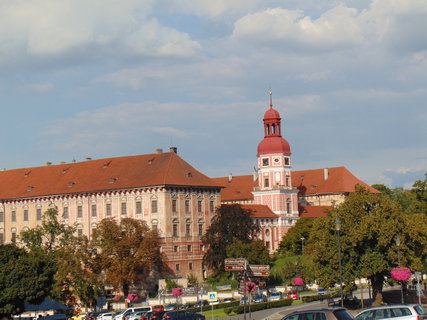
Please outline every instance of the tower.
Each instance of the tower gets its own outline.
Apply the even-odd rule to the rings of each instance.
[[[274,242],[279,241],[289,228],[295,224],[299,216],[298,209],[298,190],[292,187],[291,174],[291,152],[289,142],[282,137],[281,117],[279,112],[273,108],[272,98],[272,94],[270,91],[270,108],[265,112],[263,120],[264,124],[264,138],[259,144],[257,149],[258,167],[258,186],[254,188],[253,192],[255,203],[266,205],[277,215],[278,219],[277,223],[278,227],[277,230],[278,234],[274,238]]]

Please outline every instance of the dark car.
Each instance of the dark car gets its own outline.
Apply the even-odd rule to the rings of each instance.
[[[164,311],[178,310],[180,306],[178,306],[180,305],[176,303],[172,303],[170,304],[169,304],[164,307]]]
[[[163,317],[163,319],[174,320],[204,320],[205,318],[205,316],[201,314],[196,313],[192,313],[184,310],[179,310],[177,311],[170,311],[165,313]]]
[[[344,308],[328,308],[310,308],[298,310],[293,312],[281,319],[284,320],[298,320],[302,319],[307,320],[352,320],[353,318],[349,312]]]
[[[199,307],[209,305],[209,302],[206,300],[201,300],[197,302],[194,304],[194,307]]]
[[[190,303],[188,302],[184,304],[183,304],[180,309],[185,309],[183,310],[194,307],[194,303]]]
[[[166,312],[164,311],[152,311],[147,313],[143,316],[142,316],[141,320],[158,320],[163,319],[163,317]]]
[[[256,295],[253,299],[253,302],[256,303],[266,302],[267,301],[267,297],[261,294],[258,294],[260,295]]]

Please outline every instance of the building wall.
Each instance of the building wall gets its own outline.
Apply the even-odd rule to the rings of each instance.
[[[19,241],[19,233],[24,230],[35,227],[41,223],[41,215],[49,208],[56,207],[61,221],[66,224],[76,226],[76,235],[85,235],[90,239],[94,229],[102,219],[111,217],[119,221],[123,218],[128,217],[145,221],[149,227],[157,229],[162,239],[162,250],[165,254],[168,268],[177,275],[183,276],[190,272],[201,277],[203,272],[202,263],[204,252],[201,241],[202,236],[208,228],[217,206],[221,204],[219,188],[176,188],[156,187],[154,188],[143,188],[121,191],[104,192],[76,195],[58,195],[45,197],[4,201],[0,203],[0,242]],[[172,200],[176,200],[176,211],[172,210]],[[177,225],[176,234],[173,234],[173,224]]]

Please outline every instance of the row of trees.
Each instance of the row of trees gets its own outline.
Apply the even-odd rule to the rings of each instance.
[[[163,257],[160,251],[160,238],[156,231],[151,230],[143,221],[129,218],[125,218],[118,222],[113,219],[104,219],[99,223],[92,236],[90,241],[85,237],[75,237],[75,227],[66,225],[58,221],[58,214],[56,209],[49,209],[44,214],[40,225],[32,229],[21,232],[19,239],[23,247],[19,248],[14,244],[0,246],[0,315],[20,314],[23,310],[24,302],[39,303],[47,296],[63,302],[69,306],[74,306],[78,300],[88,307],[93,307],[96,303],[96,299],[104,294],[105,285],[111,286],[127,295],[131,286],[143,287],[149,289],[157,285],[150,279],[157,279],[159,274],[164,270]]]

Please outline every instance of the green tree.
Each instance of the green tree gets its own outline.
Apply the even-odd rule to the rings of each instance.
[[[401,266],[409,266],[413,271],[422,268],[422,261],[426,255],[427,233],[427,220],[425,216],[404,214],[399,204],[391,199],[380,194],[373,194],[363,187],[356,186],[356,191],[350,195],[343,203],[336,207],[333,213],[328,217],[315,220],[310,239],[310,245],[307,249],[312,257],[315,274],[321,285],[327,287],[339,282],[337,233],[335,229],[335,219],[339,218],[341,222],[340,236],[341,248],[342,274],[347,291],[352,288],[356,279],[364,277],[370,280],[377,303],[382,302],[382,289],[385,277],[389,276],[391,268],[398,266],[398,250],[400,248]],[[398,248],[395,239],[398,234],[402,244]]]
[[[246,258],[250,264],[261,264],[265,265],[270,264],[271,260],[268,249],[265,246],[261,240],[257,239],[250,240],[249,242],[245,242],[234,238],[231,245],[227,246],[226,250],[228,258]]]
[[[299,218],[295,226],[291,227],[288,231],[283,237],[279,245],[278,251],[280,255],[303,255],[303,245],[307,246],[309,243],[309,239],[311,231],[313,227],[313,220],[308,218]]]
[[[47,256],[40,252],[27,253],[24,249],[19,248],[12,244],[0,245],[0,318],[7,317],[18,314],[23,312],[24,304],[25,300],[31,303],[40,303],[50,294],[53,283],[53,276],[55,268],[54,263],[45,257]]]
[[[129,292],[130,285],[144,286],[148,286],[149,282],[149,278],[156,278],[163,267],[163,257],[160,251],[160,239],[156,231],[150,230],[144,221],[128,218],[121,219],[119,223],[111,219],[103,219],[93,233],[92,242],[92,246],[97,252],[96,258],[99,263],[99,269],[105,271],[105,281],[116,289],[120,289],[126,297]]]
[[[427,215],[427,173],[425,173],[425,177],[424,180],[418,180],[413,184],[413,188],[411,189],[411,193],[414,197],[414,201],[412,201],[409,207],[409,212],[416,213],[421,213]]]
[[[236,204],[230,205],[222,205],[217,208],[215,215],[212,220],[211,225],[203,237],[202,242],[207,246],[207,250],[204,256],[204,262],[207,267],[213,269],[217,275],[224,271],[224,259],[227,258],[227,247],[233,242],[234,238],[244,242],[250,242],[252,235],[259,231],[259,227],[254,223],[251,217],[251,212],[243,209],[240,205]]]

